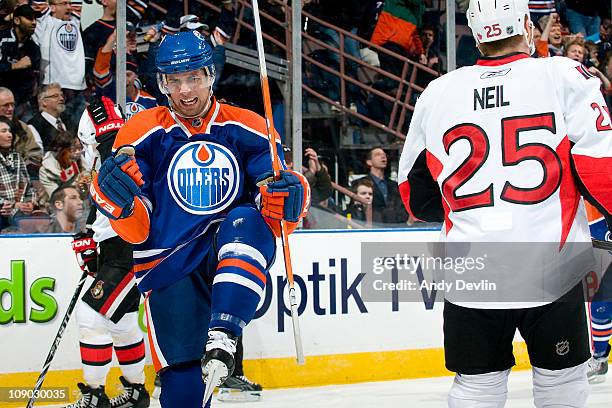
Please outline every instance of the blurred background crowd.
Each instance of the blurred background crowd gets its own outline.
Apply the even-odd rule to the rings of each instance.
[[[303,132],[302,169],[313,189],[313,208],[303,227],[309,228],[405,227],[414,224],[404,209],[397,189],[397,162],[415,102],[428,83],[446,71],[446,2],[438,0],[302,0]],[[89,206],[87,195],[93,164],[93,153],[78,139],[79,121],[88,101],[95,96],[115,96],[116,0],[69,1],[3,0],[0,4],[0,233],[72,233],[82,230]],[[154,59],[161,37],[185,30],[199,30],[213,45],[217,79],[213,87],[217,99],[263,113],[258,74],[252,63],[255,41],[252,12],[249,0],[127,0],[127,31],[126,114],[128,118],[142,110],[168,103],[157,87]],[[588,71],[601,79],[602,92],[610,103],[612,94],[612,35],[610,2],[599,0],[530,0],[531,17],[537,28],[535,59],[561,55],[582,62]],[[276,127],[286,143],[290,120],[288,62],[292,59],[290,41],[291,0],[262,0],[260,6],[267,54],[271,65],[273,110]],[[458,67],[475,63],[478,53],[465,16],[468,0],[456,0],[456,57]],[[288,146],[284,151],[287,164],[292,167],[296,157]],[[93,16],[85,25],[81,18],[86,10]]]

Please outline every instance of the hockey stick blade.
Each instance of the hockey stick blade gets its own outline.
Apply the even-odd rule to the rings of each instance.
[[[205,379],[206,385],[204,397],[203,402],[203,406],[206,406],[212,395],[214,391],[215,387],[221,385],[221,378],[227,377],[228,373],[227,367],[223,362],[214,359],[209,361],[203,369],[203,372],[209,373],[208,374]]]
[[[612,251],[612,243],[611,241],[607,241],[595,239],[592,239],[593,247],[599,249],[607,250],[608,251]]]

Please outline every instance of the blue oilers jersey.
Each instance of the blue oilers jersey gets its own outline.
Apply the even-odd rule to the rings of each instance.
[[[144,292],[170,285],[198,268],[214,244],[214,233],[227,213],[237,205],[254,204],[258,193],[256,182],[258,177],[272,170],[271,158],[265,120],[254,112],[213,101],[210,109],[204,118],[182,119],[165,107],[158,107],[140,112],[133,116],[118,133],[114,148],[132,144],[135,148],[135,156],[144,180],[141,194],[136,199],[134,213],[126,219],[113,222],[113,228],[122,236],[135,243],[134,270],[139,287]],[[278,134],[274,131],[278,152],[283,152]]]
[[[135,115],[135,114],[145,110],[153,108],[158,106],[155,97],[141,90],[133,102],[128,96],[126,103],[125,111],[126,119],[129,119]]]

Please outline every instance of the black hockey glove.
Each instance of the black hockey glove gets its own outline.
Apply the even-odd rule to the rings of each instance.
[[[97,244],[93,239],[93,231],[87,230],[88,231],[77,233],[74,237],[72,243],[72,248],[76,255],[78,264],[82,270],[90,275],[95,277],[98,269],[97,256]]]

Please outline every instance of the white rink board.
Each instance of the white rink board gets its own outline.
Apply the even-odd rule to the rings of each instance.
[[[442,321],[441,304],[437,303],[432,310],[426,310],[424,303],[399,303],[399,311],[392,312],[390,303],[363,303],[365,310],[359,311],[357,296],[349,295],[344,309],[342,299],[349,293],[348,289],[361,271],[361,242],[421,242],[436,241],[440,235],[438,230],[387,230],[361,231],[319,231],[297,232],[291,235],[292,256],[295,274],[302,277],[307,289],[306,307],[300,321],[306,355],[320,355],[442,347]],[[11,261],[25,260],[25,300],[26,322],[0,324],[0,373],[39,371],[71,298],[81,272],[70,247],[71,237],[54,235],[26,237],[0,237],[0,291],[11,277]],[[264,314],[247,327],[245,335],[245,358],[251,359],[295,356],[290,316],[279,317],[278,277],[284,277],[281,247],[269,279],[270,302],[261,301],[260,311],[265,310]],[[57,313],[49,322],[36,323],[29,320],[30,309],[42,309],[29,297],[29,288],[38,278],[53,278],[55,287],[44,291],[57,302]],[[71,320],[52,365],[52,370],[80,369],[80,358],[78,350],[78,334],[75,323]],[[314,304],[315,292],[313,282],[307,279],[318,263],[320,276],[317,310],[322,314],[316,314]],[[11,303],[11,296],[3,292],[1,302],[5,314]],[[336,291],[330,296],[330,278],[335,275]],[[329,310],[334,302],[336,306],[335,314]],[[330,260],[335,260],[336,267],[329,267]],[[287,291],[285,287],[284,300],[287,305]],[[344,273],[346,284],[342,284]]]

